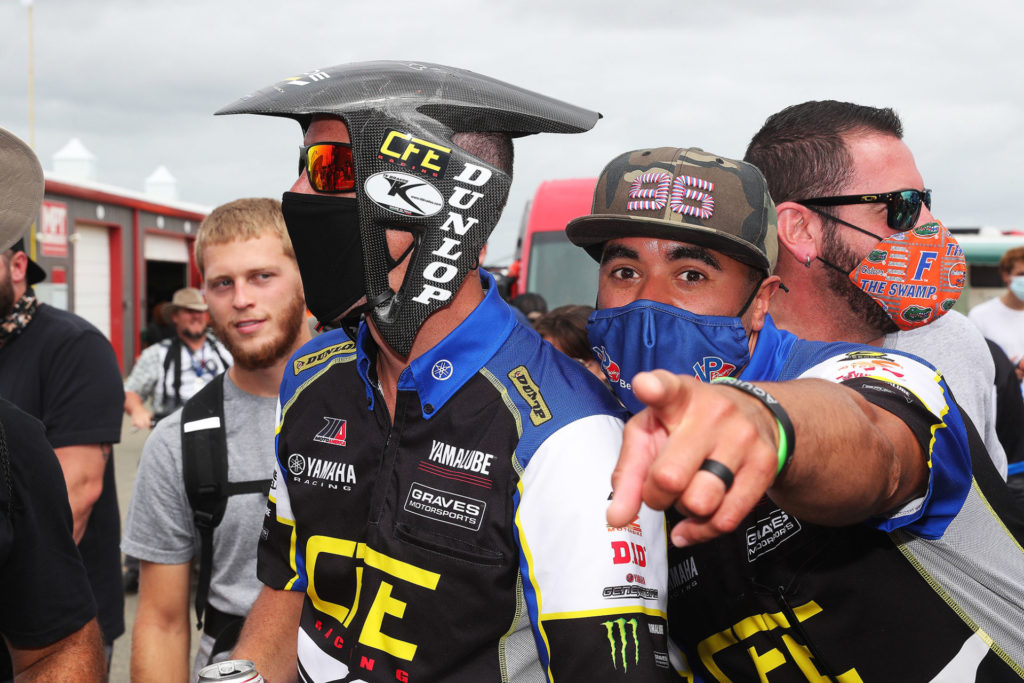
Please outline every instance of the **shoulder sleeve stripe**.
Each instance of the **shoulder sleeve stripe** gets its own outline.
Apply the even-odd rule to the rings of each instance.
[[[294,402],[304,389],[335,365],[339,363],[345,363],[354,361],[356,356],[353,354],[332,359],[320,370],[306,379],[293,389],[282,406],[281,415],[281,420],[283,421],[284,416]],[[287,388],[283,387],[281,398],[285,398],[286,394]]]

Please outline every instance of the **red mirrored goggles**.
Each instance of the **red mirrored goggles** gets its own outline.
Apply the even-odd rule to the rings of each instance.
[[[322,142],[306,146],[300,147],[299,174],[305,172],[312,188],[318,192],[327,193],[340,193],[353,191],[355,186],[355,177],[352,144],[335,142]]]

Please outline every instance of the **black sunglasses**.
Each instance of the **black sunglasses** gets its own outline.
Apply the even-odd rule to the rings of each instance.
[[[899,191],[877,194],[852,195],[812,198],[795,201],[800,204],[825,206],[852,205],[870,203],[885,203],[887,207],[887,225],[891,228],[898,231],[905,231],[914,227],[920,214],[922,204],[931,209],[931,189],[919,190],[908,189]]]

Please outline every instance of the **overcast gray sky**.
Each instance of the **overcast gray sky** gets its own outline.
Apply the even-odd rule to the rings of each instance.
[[[621,151],[648,146],[696,146],[737,159],[766,117],[790,103],[829,98],[895,108],[903,118],[908,143],[934,196],[933,212],[949,226],[985,225],[1024,230],[1020,202],[1024,147],[1024,3],[1014,0],[879,2],[664,0],[531,0],[478,2],[390,0],[386,2],[234,0],[35,0],[33,15],[36,148],[45,169],[52,169],[52,155],[75,136],[99,159],[99,181],[141,191],[144,179],[161,163],[178,179],[180,199],[212,206],[243,196],[278,196],[293,182],[301,131],[292,121],[250,116],[212,117],[212,112],[249,92],[316,67],[376,59],[413,59],[469,69],[602,112],[605,118],[585,135],[536,135],[517,142],[515,179],[509,205],[491,243],[491,259],[510,261],[524,204],[543,179],[596,176],[606,162]],[[28,12],[20,0],[0,0],[0,125],[28,140]]]

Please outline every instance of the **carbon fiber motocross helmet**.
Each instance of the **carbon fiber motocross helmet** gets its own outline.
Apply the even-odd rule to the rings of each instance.
[[[477,257],[498,220],[512,181],[509,175],[451,143],[454,132],[498,132],[517,137],[540,132],[577,133],[592,129],[601,115],[470,71],[425,62],[375,61],[329,67],[280,81],[219,110],[217,115],[247,113],[294,118],[306,129],[315,114],[336,115],[347,124],[352,144],[365,293],[375,325],[387,343],[400,354],[408,355],[417,332],[428,316],[449,303],[471,269],[477,267]],[[388,285],[389,257],[386,235],[388,228],[409,231],[418,236],[405,279],[396,293]],[[308,300],[322,297],[310,310],[325,324],[341,315],[344,308],[319,278],[321,292],[308,292],[312,280],[302,273]],[[338,254],[325,254],[317,259],[320,269]]]

